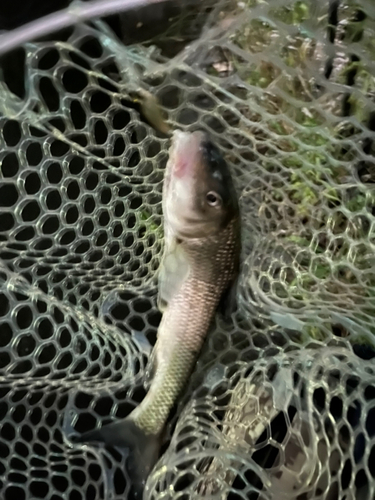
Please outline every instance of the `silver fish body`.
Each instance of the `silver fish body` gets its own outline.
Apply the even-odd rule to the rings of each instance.
[[[237,198],[229,170],[220,153],[203,131],[191,133],[176,131],[173,137],[164,181],[163,202],[165,245],[163,258],[159,274],[159,293],[158,302],[163,314],[158,331],[157,340],[149,361],[153,376],[149,390],[144,399],[125,420],[106,426],[99,430],[84,434],[80,441],[98,440],[114,446],[129,448],[130,455],[128,465],[135,489],[135,497],[141,497],[146,480],[158,457],[162,434],[171,409],[180,395],[193,369],[220,301],[224,293],[234,282],[238,273],[240,248],[240,219]]]
[[[134,410],[132,418],[137,425],[151,433],[156,434],[162,431],[171,408],[177,399],[187,380],[198,356],[221,297],[228,285],[235,278],[236,235],[238,231],[238,220],[233,220],[223,231],[220,235],[213,235],[203,239],[190,240],[188,244],[180,243],[181,249],[185,254],[189,264],[189,275],[183,283],[176,294],[171,299],[165,309],[159,329],[157,343],[155,347],[155,374],[149,391],[142,403]]]

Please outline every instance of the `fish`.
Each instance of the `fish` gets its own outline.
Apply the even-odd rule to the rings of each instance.
[[[160,132],[165,135],[171,135],[171,130],[165,119],[165,117],[161,108],[160,103],[157,97],[145,89],[139,87],[135,90],[128,93],[133,102],[139,104],[141,113],[147,122],[156,130]]]
[[[271,424],[277,420],[289,406],[293,393],[292,370],[284,367],[279,369],[274,376],[271,384],[264,384],[263,372],[254,369],[250,375],[240,379],[233,388],[230,400],[226,405],[226,410],[220,425],[220,433],[215,435],[217,440],[215,449],[220,449],[220,454],[201,461],[200,471],[201,477],[196,489],[196,495],[191,495],[191,498],[201,498],[209,496],[218,500],[226,500],[228,496],[228,487],[232,486],[239,472],[244,472],[246,466],[241,459],[247,455],[251,464],[252,456],[257,450],[258,455],[256,464],[262,468],[274,467],[274,458],[271,451],[272,447],[264,446],[265,437],[271,432]],[[260,470],[256,465],[253,470],[248,468],[247,480],[252,473],[251,485],[255,488],[262,488],[261,480],[268,476],[261,477],[256,473]],[[276,430],[272,435],[273,439],[280,442],[278,434],[283,434],[283,425],[276,426]],[[214,449],[210,442],[210,451]]]
[[[199,470],[201,477],[194,494],[191,498],[199,498],[210,497],[219,500],[226,500],[228,496],[228,488],[222,486],[232,486],[237,476],[237,471],[245,469],[242,460],[236,460],[236,455],[248,455],[250,459],[258,440],[266,430],[271,420],[276,417],[278,411],[273,407],[272,393],[269,387],[263,387],[261,374],[251,378],[239,380],[233,390],[231,398],[221,424],[221,432],[215,436],[221,436],[221,440],[215,443],[216,450],[220,450],[220,454],[202,461]],[[251,486],[259,488],[259,479],[255,473]],[[213,443],[209,443],[211,454],[213,449]]]
[[[157,335],[157,339],[148,363],[148,371],[150,378],[149,390],[143,400],[126,418],[81,435],[79,441],[102,441],[107,445],[128,449],[127,471],[132,479],[134,498],[142,498],[148,476],[158,460],[166,423],[171,410],[182,393],[192,372],[216,312],[228,303],[233,307],[233,296],[240,267],[241,237],[240,213],[238,199],[229,167],[220,151],[205,131],[198,130],[191,132],[174,130],[164,178],[162,202],[164,221],[164,249],[158,277],[158,307],[163,312]]]

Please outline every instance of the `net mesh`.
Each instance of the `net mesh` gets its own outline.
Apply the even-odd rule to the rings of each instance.
[[[373,355],[375,276],[374,266],[375,160],[375,8],[371,1],[232,1],[175,3],[168,14],[157,9],[155,16],[164,20],[163,31],[146,40],[140,25],[135,28],[130,14],[122,15],[124,45],[102,20],[78,26],[61,35],[28,44],[2,61],[0,99],[0,497],[9,500],[47,499],[54,500],[130,499],[131,480],[126,473],[127,452],[93,445],[72,444],[74,435],[127,416],[146,394],[145,369],[160,319],[156,304],[156,275],[163,246],[161,192],[170,141],[148,125],[129,94],[140,86],[158,97],[171,127],[208,130],[228,161],[240,199],[243,227],[243,261],[237,294],[238,308],[228,322],[217,316],[192,377],[169,422],[162,457],[149,478],[145,498],[308,499],[373,499],[375,495],[375,391]],[[128,37],[140,33],[141,42],[130,43]]]

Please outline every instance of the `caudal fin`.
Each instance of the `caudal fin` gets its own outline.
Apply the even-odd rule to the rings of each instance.
[[[132,481],[134,493],[134,498],[141,499],[146,481],[158,458],[160,447],[160,437],[157,435],[147,434],[135,424],[132,420],[127,418],[119,422],[115,422],[103,427],[100,429],[87,432],[72,439],[75,442],[87,443],[94,442],[102,442],[106,445],[122,449],[128,449],[129,453],[127,463],[128,474]]]

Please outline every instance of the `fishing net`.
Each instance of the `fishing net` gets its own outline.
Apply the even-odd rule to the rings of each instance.
[[[171,415],[161,458],[148,480],[145,498],[289,499],[372,500],[375,494],[375,368],[372,360],[375,329],[375,8],[372,1],[205,1],[153,6],[152,16],[133,11],[120,15],[117,36],[109,21],[93,21],[28,44],[2,57],[0,111],[0,497],[5,500],[111,500],[131,498],[131,480],[126,472],[127,452],[98,445],[73,444],[73,436],[127,416],[146,394],[145,369],[161,316],[156,307],[156,276],[163,246],[161,194],[170,140],[150,126],[130,94],[140,86],[159,98],[171,128],[206,129],[228,160],[240,200],[243,226],[242,266],[237,296],[238,307],[229,321],[217,315],[186,391]]]

